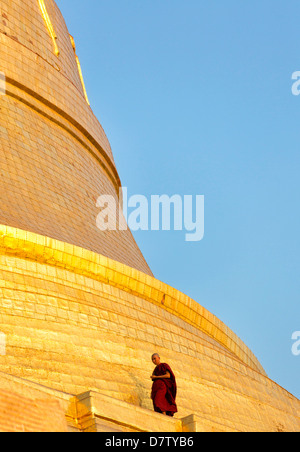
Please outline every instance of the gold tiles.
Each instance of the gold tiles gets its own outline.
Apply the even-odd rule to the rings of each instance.
[[[229,331],[225,325],[198,304],[188,297],[163,283],[151,277],[132,268],[87,250],[20,230],[0,225],[0,248],[20,258],[26,258],[46,264],[51,264],[58,268],[67,269],[79,275],[87,276],[100,282],[109,283],[109,285],[123,290],[132,295],[141,296],[167,311],[175,314],[191,325],[202,330],[217,340],[225,347],[250,366],[263,373],[263,369],[252,353],[239,338]],[[164,296],[165,302],[161,302]]]
[[[150,276],[90,251],[29,232],[1,225],[0,232],[0,329],[7,337],[7,355],[0,357],[2,371],[69,394],[80,394],[92,390],[130,405],[152,410],[150,397],[151,385],[148,373],[152,371],[151,354],[156,350],[175,369],[178,383],[178,419],[195,416],[186,420],[186,429],[198,428],[202,431],[298,431],[300,426],[300,403],[296,398],[267,378],[261,366],[248,348],[221,322],[190,298]],[[166,295],[162,304],[162,292]]]

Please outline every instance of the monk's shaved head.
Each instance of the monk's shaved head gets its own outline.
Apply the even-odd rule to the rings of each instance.
[[[159,365],[161,361],[160,362],[160,357],[158,353],[154,353],[152,356],[152,362],[157,366]]]

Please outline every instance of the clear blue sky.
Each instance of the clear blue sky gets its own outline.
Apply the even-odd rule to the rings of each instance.
[[[300,239],[300,218],[299,205],[300,183],[300,98],[292,95],[292,73],[300,70],[300,5],[298,0],[217,0],[213,1],[193,0],[57,0],[70,32],[74,36],[92,109],[104,128],[111,144],[123,186],[127,186],[129,195],[176,194],[205,195],[205,238],[199,243],[185,243],[183,232],[140,232],[133,234],[156,277],[193,298],[228,325],[252,350],[273,380],[300,398],[299,374],[300,358],[291,353],[292,333],[300,330]]]

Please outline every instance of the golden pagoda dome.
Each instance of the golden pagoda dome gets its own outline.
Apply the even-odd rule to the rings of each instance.
[[[2,0],[0,7],[0,71],[5,75],[5,92],[0,97],[0,146],[0,329],[0,431],[72,431],[127,432],[300,431],[300,401],[269,378],[251,351],[225,324],[191,298],[155,278],[129,230],[100,231],[96,224],[98,196],[108,193],[120,204],[120,182],[107,136],[90,108],[74,41],[54,0]],[[175,372],[178,386],[178,412],[173,419],[154,412],[150,396],[151,354],[157,351]]]

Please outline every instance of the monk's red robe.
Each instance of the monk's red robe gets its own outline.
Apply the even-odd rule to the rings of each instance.
[[[167,415],[172,416],[178,411],[177,408],[176,401],[177,389],[176,378],[169,365],[165,363],[162,363],[156,367],[154,371],[154,375],[157,376],[165,375],[168,371],[172,377],[169,379],[157,379],[153,381],[151,397],[153,402],[154,410],[159,413],[166,412]]]

